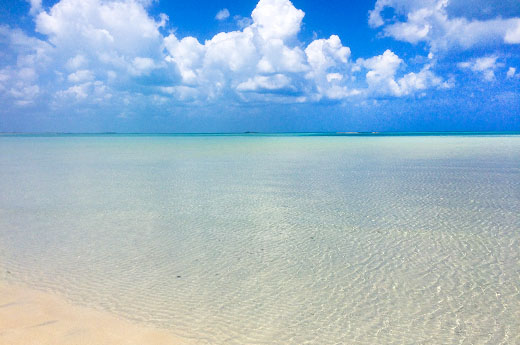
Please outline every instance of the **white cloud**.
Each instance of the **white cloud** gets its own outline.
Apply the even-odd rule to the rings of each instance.
[[[384,35],[403,41],[412,43],[425,42],[435,51],[445,51],[452,48],[465,49],[478,45],[492,44],[500,41],[511,44],[520,43],[520,18],[509,18],[505,19],[498,16],[494,19],[482,20],[468,19],[464,17],[449,16],[447,9],[449,0],[377,0],[374,8],[369,14],[369,23],[373,28],[382,27]],[[383,11],[387,8],[392,8],[399,16],[405,16],[405,20],[401,21],[397,15],[389,19],[383,18]]]
[[[474,59],[464,62],[459,63],[458,66],[463,69],[468,69],[473,72],[481,74],[484,80],[489,81],[493,81],[496,79],[495,75],[495,71],[497,68],[502,66],[502,64],[497,62],[498,57],[494,55],[492,56],[487,56]]]
[[[305,72],[308,68],[303,50],[297,45],[296,36],[300,29],[303,12],[295,8],[289,0],[261,0],[254,10],[252,15],[253,21],[240,31],[222,32],[216,35],[202,44],[192,37],[187,37],[180,40],[172,33],[165,40],[165,46],[168,52],[166,60],[177,67],[184,83],[193,87],[197,87],[202,95],[209,99],[215,98],[231,92],[254,92],[277,91],[284,92],[288,90],[287,83],[294,79],[289,75]],[[291,90],[297,90],[298,86],[292,85]]]
[[[30,4],[30,15],[35,15],[42,11],[42,0],[28,0],[28,1]]]
[[[328,40],[324,39],[319,39],[312,42],[305,50],[309,64],[314,71],[325,71],[335,66],[339,63],[347,64],[351,52],[349,48],[342,46],[340,39],[337,35],[332,35]]]
[[[65,97],[69,96],[73,97],[77,100],[83,100],[87,98],[89,94],[90,83],[86,83],[78,85],[74,85],[63,91],[60,91],[56,94],[60,97]]]
[[[23,67],[18,70],[17,73],[18,80],[27,81],[31,82],[36,80],[37,79],[37,75],[34,69],[29,67]]]
[[[505,41],[506,43],[515,44],[520,44],[520,19],[513,20],[513,22],[516,22],[516,25],[511,25],[508,29],[505,36]]]
[[[297,39],[305,13],[287,0],[260,0],[249,18],[234,18],[242,23],[239,30],[219,33],[201,43],[194,37],[178,37],[172,31],[165,36],[160,32],[166,28],[168,18],[164,13],[153,19],[146,8],[152,1],[122,0],[61,0],[44,12],[39,1],[33,1],[36,31],[45,36],[45,40],[32,39],[20,31],[0,26],[0,35],[8,37],[10,50],[18,54],[13,65],[0,69],[0,92],[14,99],[20,104],[28,104],[37,98],[54,100],[54,104],[70,105],[71,101],[96,103],[109,102],[129,106],[135,98],[148,97],[159,102],[213,102],[223,98],[239,102],[257,101],[274,102],[301,102],[327,100],[344,100],[356,95],[360,97],[405,96],[434,87],[442,87],[444,81],[433,73],[433,61],[415,71],[407,74],[405,62],[390,50],[379,56],[352,62],[350,48],[344,45],[337,35],[314,40],[307,45]],[[430,29],[418,26],[407,29],[409,40],[421,41],[430,36]],[[420,11],[409,20],[420,21],[429,16]],[[224,9],[217,14],[217,19],[229,18],[229,11]],[[364,69],[364,78],[353,75]]]
[[[294,37],[300,30],[302,20],[305,15],[303,11],[295,8],[290,0],[260,0],[256,7],[252,13],[252,18],[254,22],[253,26],[259,31],[261,37],[265,40],[273,38],[278,38],[283,40]]]
[[[244,69],[253,68],[251,62],[258,59],[257,48],[253,42],[254,32],[250,28],[246,28],[243,32],[237,31],[226,33],[219,33],[210,40],[205,43],[205,67],[209,67],[212,69],[220,69],[231,72],[239,72]]]
[[[20,83],[16,83],[8,92],[16,99],[16,104],[22,106],[28,105],[33,103],[35,99],[38,95],[40,91],[39,85],[28,85]]]
[[[294,72],[294,73],[306,71],[307,67],[305,63],[305,53],[298,47],[289,47],[284,44],[282,40],[278,39],[271,39],[264,44],[261,48],[263,56],[258,63],[257,66],[258,71],[263,73],[286,72]]]
[[[48,44],[38,39],[30,37],[18,29],[10,29],[9,27],[0,25],[0,42],[7,44],[8,48],[5,52],[14,52],[18,54],[13,65],[8,65],[0,69],[0,92],[12,99],[13,103],[20,106],[32,105],[41,94],[41,87],[38,85],[39,81],[39,70],[45,69],[49,60],[48,50],[52,47]]]
[[[148,74],[154,69],[158,67],[153,59],[146,57],[136,57],[132,60],[132,64],[130,72],[134,75],[135,75],[139,76]]]
[[[512,78],[518,75],[517,73],[516,75],[516,68],[512,67],[509,67],[509,68],[506,74],[507,78]]]
[[[186,86],[169,86],[167,87],[160,87],[159,90],[164,93],[169,95],[170,97],[174,97],[176,100],[184,102],[196,102],[200,97],[200,93],[198,89],[192,87]]]
[[[61,0],[47,12],[41,12],[36,18],[36,30],[40,33],[46,35],[51,43],[62,53],[66,54],[72,51],[76,53],[81,51],[85,55],[94,55],[105,54],[117,56],[129,63],[137,56],[159,55],[163,37],[158,30],[161,24],[150,18],[144,7],[137,2],[129,0],[125,1],[77,0]]]
[[[230,14],[229,10],[226,8],[225,8],[221,10],[216,14],[215,19],[222,21],[228,18],[229,18]]]
[[[35,17],[36,31],[46,36],[51,45],[45,47],[45,54],[50,56],[51,63],[46,69],[52,68],[55,75],[66,75],[65,80],[76,85],[54,83],[56,97],[61,98],[68,96],[77,101],[100,101],[108,98],[95,93],[101,89],[107,95],[112,95],[113,91],[109,84],[113,84],[122,89],[135,87],[132,78],[147,76],[156,69],[165,68],[163,49],[164,38],[159,31],[159,27],[164,27],[168,17],[162,13],[157,21],[150,17],[146,9],[150,2],[146,1],[121,0],[117,1],[87,0],[61,0],[47,11],[42,11]],[[165,70],[163,76],[170,76],[176,74]]]
[[[180,72],[182,80],[185,84],[194,85],[197,81],[197,76],[200,72],[200,69],[202,65],[205,50],[204,46],[199,43],[198,40],[192,37],[186,37],[179,41],[174,34],[171,34],[163,40],[169,54],[166,58],[167,61],[176,65]]]
[[[75,72],[68,75],[68,81],[74,83],[79,83],[87,81],[90,81],[94,79],[94,76],[92,72],[88,70],[79,70]]]
[[[87,60],[83,55],[79,54],[69,59],[66,64],[67,69],[72,70],[76,70],[80,68],[85,66],[87,64]]]
[[[348,97],[351,93],[346,85],[348,81],[344,76],[347,74],[348,64],[351,53],[350,48],[343,46],[338,36],[333,35],[328,39],[319,39],[312,42],[305,50],[307,61],[310,67],[311,71],[306,75],[307,79],[314,81],[316,88],[315,100],[324,97],[334,99],[338,99]]]
[[[356,63],[369,71],[366,74],[366,81],[368,85],[368,91],[374,94],[398,96],[406,96],[425,89],[433,87],[438,88],[447,88],[451,87],[450,83],[444,81],[430,70],[431,65],[426,65],[417,73],[413,72],[406,74],[400,78],[396,77],[398,71],[405,62],[390,50],[386,50],[383,54],[366,60],[360,59]]]
[[[287,88],[290,88],[291,80],[286,76],[282,74],[276,74],[271,76],[256,76],[247,80],[246,82],[241,83],[237,86],[237,90],[242,91],[270,91],[279,90]]]
[[[84,101],[90,99],[94,103],[100,103],[104,101],[109,100],[112,96],[107,87],[103,82],[99,81],[91,82],[92,81],[83,82],[79,81],[78,83],[64,90],[57,91],[56,97],[68,100],[72,99],[76,101]]]
[[[253,21],[250,17],[243,17],[239,15],[235,15],[233,18],[233,19],[238,27],[241,29],[243,29],[251,25],[252,25]]]
[[[366,60],[359,60],[358,64],[369,70],[366,74],[366,80],[369,87],[374,93],[400,95],[401,93],[398,83],[395,80],[395,76],[398,68],[403,62],[396,54],[389,50],[386,50],[383,54]]]
[[[435,88],[444,89],[452,88],[454,84],[450,81],[445,81],[430,70],[431,66],[425,66],[417,73],[412,72],[405,75],[397,81],[398,83],[400,91],[400,95],[409,95],[414,93],[418,91],[424,90],[435,87]]]

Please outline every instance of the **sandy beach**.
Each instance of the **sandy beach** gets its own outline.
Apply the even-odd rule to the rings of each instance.
[[[98,345],[121,344],[129,345],[164,344],[182,345],[187,343],[166,331],[133,323],[119,318],[108,313],[73,305],[57,296],[23,287],[0,282],[0,345],[73,345],[94,344]]]

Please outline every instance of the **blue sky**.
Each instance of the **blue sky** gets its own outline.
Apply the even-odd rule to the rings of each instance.
[[[318,1],[304,0],[215,1],[94,0],[29,1],[3,0],[0,8],[0,131],[119,132],[366,131],[439,131],[520,130],[520,2],[516,0],[428,0]]]

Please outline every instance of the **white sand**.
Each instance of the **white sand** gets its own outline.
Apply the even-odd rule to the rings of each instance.
[[[0,345],[91,345],[120,344],[129,345],[186,344],[188,343],[166,331],[132,323],[105,312],[101,312],[84,307],[72,305],[66,301],[54,295],[0,282]]]

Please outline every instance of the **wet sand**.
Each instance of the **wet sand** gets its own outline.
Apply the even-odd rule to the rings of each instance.
[[[187,343],[167,331],[136,324],[119,318],[109,313],[94,310],[84,307],[72,305],[57,296],[18,286],[0,282],[0,345],[100,345],[117,344],[132,345],[163,344],[182,345]]]

